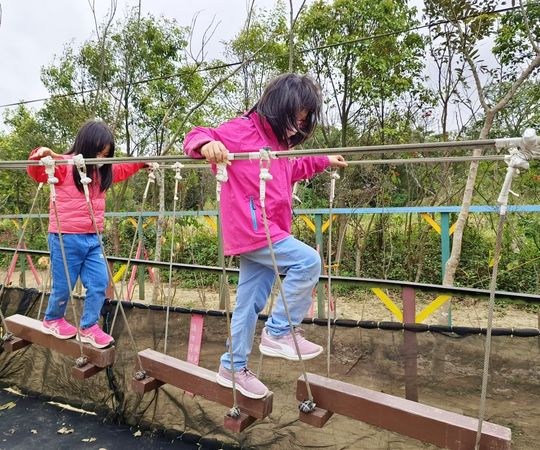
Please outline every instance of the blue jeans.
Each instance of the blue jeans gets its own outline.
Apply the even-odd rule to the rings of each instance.
[[[275,274],[270,254],[269,247],[264,248],[240,255],[240,272],[235,307],[231,323],[232,347],[235,371],[245,367],[252,349],[258,315],[264,308],[272,288],[275,278]],[[300,324],[311,306],[312,298],[312,290],[318,281],[321,269],[321,263],[320,256],[316,250],[291,236],[274,244],[273,248],[279,272],[285,275],[282,283],[293,326]],[[271,335],[278,336],[290,333],[290,327],[280,294],[277,299],[272,312],[266,323],[267,330]],[[225,352],[221,358],[221,363],[226,369],[231,369],[230,352]]]
[[[96,234],[64,234],[62,235],[71,285],[73,289],[79,275],[86,290],[83,312],[80,322],[80,328],[88,328],[98,322],[101,309],[104,303],[109,280],[106,264],[99,242],[100,237]],[[48,239],[51,256],[52,288],[45,316],[46,320],[63,318],[70,296],[69,286],[66,277],[59,237],[57,233],[49,233]]]

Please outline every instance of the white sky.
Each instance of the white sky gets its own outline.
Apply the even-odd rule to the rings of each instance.
[[[88,0],[0,0],[2,19],[0,26],[0,105],[26,100],[41,98],[49,95],[40,80],[41,68],[52,63],[55,55],[61,55],[66,45],[78,46],[86,40],[92,37],[95,29],[91,10]],[[209,57],[216,57],[221,54],[222,46],[220,42],[232,38],[240,29],[244,23],[247,7],[247,0],[141,0],[143,16],[149,12],[156,16],[162,15],[174,19],[182,26],[189,26],[194,15],[199,12],[196,29],[200,41],[200,35],[212,21],[219,24],[209,49]],[[110,6],[110,0],[94,0],[99,22],[104,19]],[[118,0],[116,17],[123,17],[127,8],[139,5],[139,0]],[[275,0],[256,0],[256,5],[261,8],[270,9],[274,4]],[[295,7],[302,2],[294,0]]]
[[[93,38],[95,31],[93,18],[89,2],[94,1],[99,23],[104,20],[110,5],[110,0],[0,0],[2,14],[0,26],[0,105],[26,100],[32,100],[47,97],[48,93],[41,83],[40,77],[41,69],[54,61],[55,55],[60,57],[66,45],[79,46],[87,39]],[[243,26],[250,0],[141,0],[143,15],[150,13],[156,16],[162,15],[174,19],[182,26],[189,26],[195,14],[199,13],[195,33],[194,46],[200,41],[201,35],[212,22],[218,26],[207,51],[209,58],[221,56],[223,48],[222,42],[231,39]],[[139,0],[118,0],[116,18],[124,17],[127,8],[138,6]],[[277,0],[255,0],[256,8],[271,9]],[[416,6],[418,10],[422,10],[423,0],[409,0],[409,4]],[[292,0],[296,11],[303,0]],[[29,107],[39,108],[42,103],[31,103]],[[0,108],[0,128],[2,121],[2,114],[5,108]],[[287,7],[289,0],[284,0]]]

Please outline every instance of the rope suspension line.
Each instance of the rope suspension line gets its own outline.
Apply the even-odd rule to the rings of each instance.
[[[224,293],[224,288],[223,284],[226,283],[227,277],[227,271],[225,265],[225,259],[223,253],[223,249],[220,254],[222,275],[221,291],[224,295],[225,305],[225,312],[229,354],[231,367],[231,376],[233,400],[233,404],[227,414],[230,418],[236,418],[240,417],[241,412],[238,405],[237,396],[236,377],[234,363],[234,358],[231,325],[230,297],[227,288],[227,293]],[[228,182],[227,163],[218,163],[216,166],[216,197],[218,214],[220,214],[222,183]],[[218,220],[218,228],[217,226],[218,239],[223,242],[222,220]]]
[[[330,175],[331,179],[329,199],[329,216],[327,262],[328,267],[327,274],[328,278],[327,283],[327,357],[327,377],[330,377],[330,372],[331,360],[330,362],[331,352],[332,335],[331,324],[332,294],[332,287],[331,283],[332,279],[332,231],[333,227],[332,212],[335,196],[335,192],[336,180],[340,179],[340,176],[337,170],[333,170]],[[337,306],[334,301],[333,308],[333,319],[336,320],[337,316]]]
[[[490,293],[488,311],[488,318],[484,359],[484,364],[482,376],[482,384],[478,420],[478,425],[475,444],[475,450],[480,449],[480,441],[482,433],[482,426],[485,414],[485,409],[491,349],[493,317],[499,260],[501,255],[502,241],[504,226],[507,216],[508,199],[513,178],[520,170],[529,170],[529,160],[535,156],[540,156],[540,147],[538,146],[536,134],[533,129],[526,129],[523,135],[520,145],[510,151],[510,154],[506,156],[505,161],[508,166],[506,176],[497,201],[500,207],[500,211],[494,255],[494,261],[490,286]]]
[[[69,299],[72,309],[77,330],[76,339],[78,341],[80,350],[80,356],[76,361],[76,366],[81,367],[87,362],[87,358],[83,352],[83,344],[80,335],[80,329],[79,316],[73,294],[73,287],[69,272],[61,226],[58,214],[56,190],[55,186],[59,180],[55,176],[55,160],[50,156],[46,156],[38,161],[44,165],[45,165],[45,172],[48,177],[47,183],[49,184],[50,189],[51,203],[53,207],[53,211],[58,233],[59,242],[66,280],[69,291]],[[88,178],[84,179],[81,176],[81,183],[84,187]]]
[[[173,166],[175,173],[175,183],[173,203],[173,213],[172,220],[171,241],[170,250],[169,269],[168,292],[167,299],[166,320],[165,324],[164,347],[164,353],[167,354],[168,333],[170,309],[172,301],[172,276],[173,266],[174,246],[175,236],[176,214],[176,209],[178,198],[179,183],[182,179],[181,170],[184,165],[177,161]]]
[[[20,234],[16,249],[12,258],[12,262],[16,260],[18,253],[24,239],[26,231],[27,226],[29,222],[29,217],[23,223]],[[2,337],[2,342],[7,341],[12,339],[12,335],[9,330],[1,307],[0,309],[0,319],[4,333]],[[43,183],[39,183],[37,190],[32,202],[30,210],[30,214],[32,213],[39,195],[43,186]],[[2,303],[3,297],[5,291],[5,287],[8,281],[9,271],[6,274],[4,281],[0,287],[0,304]]]
[[[294,326],[293,325],[279,271],[271,239],[267,216],[265,203],[266,191],[266,182],[272,180],[272,176],[269,171],[271,163],[270,152],[267,148],[260,149],[260,199],[262,215],[269,250],[276,278],[276,282],[279,290],[291,332],[291,335],[300,364],[303,377],[305,381],[308,399],[304,400],[299,404],[299,408],[302,412],[307,413],[314,411],[316,405],[313,400],[313,397],[304,362],[300,351]]]

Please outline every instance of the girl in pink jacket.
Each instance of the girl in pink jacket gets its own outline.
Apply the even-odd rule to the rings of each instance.
[[[234,160],[228,169],[228,181],[222,184],[220,210],[225,255],[240,255],[240,273],[235,306],[231,327],[233,362],[228,351],[222,355],[217,380],[223,386],[232,387],[232,370],[234,370],[236,387],[244,395],[253,398],[261,398],[268,394],[268,388],[246,367],[252,347],[258,314],[263,310],[275,279],[275,273],[267,241],[259,197],[259,160]],[[292,186],[298,180],[310,178],[328,167],[343,167],[347,164],[341,155],[289,159],[281,158],[272,160],[270,170],[273,179],[266,184],[266,211],[273,249],[280,273],[284,274],[283,287],[293,325],[291,330],[280,295],[263,329],[259,349],[262,354],[297,361],[299,357],[293,342],[292,333],[296,336],[302,359],[312,359],[322,353],[322,347],[305,339],[298,326],[311,306],[311,292],[319,278],[321,267],[320,256],[316,250],[291,236],[292,212]],[[270,82],[257,104],[244,116],[230,120],[216,128],[195,127],[184,139],[184,151],[191,156],[205,159],[213,164],[227,162],[227,152],[253,152],[267,146],[274,150],[285,150],[302,143],[310,137],[319,119],[321,104],[320,89],[310,77],[293,74],[283,74]]]
[[[106,191],[112,184],[127,179],[147,164],[141,163],[105,164],[86,165],[87,176],[92,180],[88,187],[94,215],[99,234],[93,224],[83,191],[83,187],[77,168],[73,165],[62,164],[55,167],[55,177],[59,180],[55,185],[59,230],[52,202],[50,202],[48,238],[51,259],[52,287],[45,316],[42,325],[44,331],[61,339],[68,339],[77,335],[77,328],[64,319],[65,312],[70,296],[70,291],[79,276],[86,290],[83,312],[81,317],[79,335],[82,342],[86,342],[98,348],[103,348],[113,343],[113,338],[101,330],[98,324],[101,309],[105,300],[109,279],[106,264],[100,245],[101,234],[103,230]],[[72,148],[65,154],[58,154],[46,147],[39,147],[31,152],[29,159],[34,160],[48,156],[60,160],[68,160],[79,154],[85,158],[110,158],[114,156],[115,147],[113,135],[108,126],[102,121],[88,121],[78,131]],[[29,175],[38,182],[46,183],[48,179],[44,166],[30,165],[27,170]],[[67,280],[60,239],[63,243],[70,283]]]

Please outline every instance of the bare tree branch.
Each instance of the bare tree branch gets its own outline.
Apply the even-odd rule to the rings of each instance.
[[[110,9],[108,12],[108,17],[103,30],[102,36],[100,38],[100,28],[98,22],[95,6],[95,0],[88,0],[88,3],[92,12],[96,34],[100,47],[100,61],[101,59],[100,69],[97,86],[93,103],[91,107],[92,111],[95,115],[98,104],[101,91],[103,87],[103,77],[106,65],[105,52],[105,43],[109,29],[113,22],[117,7],[117,0],[110,0]],[[140,13],[140,2],[139,4],[139,15]]]
[[[534,39],[530,26],[530,24],[528,16],[522,0],[520,0],[520,6],[522,14],[524,20],[524,24],[527,32],[530,43],[534,50],[536,54],[540,53],[540,49],[537,42]]]

